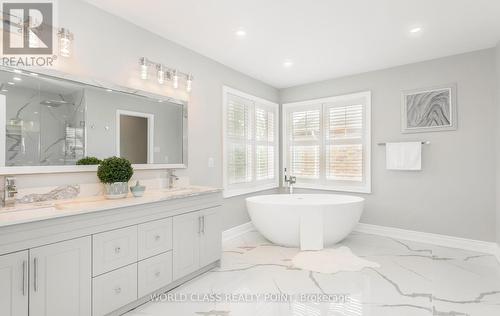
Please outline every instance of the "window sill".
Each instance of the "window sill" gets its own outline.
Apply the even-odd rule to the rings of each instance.
[[[229,189],[225,188],[223,192],[223,196],[224,198],[228,198],[243,195],[254,193],[267,190],[280,188],[278,187],[280,186],[276,183],[269,183],[269,184],[257,186],[255,187],[251,187],[236,189]]]
[[[372,194],[371,187],[367,186],[368,187],[360,187],[338,186],[329,186],[313,184],[296,184],[292,187],[295,189],[312,189],[316,190],[335,191],[340,192],[355,193]],[[289,189],[285,185],[284,189]]]

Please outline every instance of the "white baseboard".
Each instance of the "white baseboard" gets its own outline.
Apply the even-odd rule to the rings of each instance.
[[[355,231],[365,233],[389,237],[399,239],[419,242],[437,245],[447,247],[456,248],[496,255],[500,262],[500,249],[497,243],[450,236],[402,229],[390,227],[359,223],[355,230]]]
[[[224,242],[238,237],[244,234],[253,230],[254,230],[254,227],[251,221],[235,227],[234,227],[222,232],[222,242]]]
[[[412,241],[431,244],[447,247],[485,253],[494,255],[500,263],[500,247],[497,243],[470,239],[438,234],[429,233],[376,225],[361,223],[354,230],[358,232],[383,236],[399,239]],[[222,232],[222,238],[223,242],[236,238],[250,231],[254,230],[254,226],[250,221],[241,225],[232,228]]]

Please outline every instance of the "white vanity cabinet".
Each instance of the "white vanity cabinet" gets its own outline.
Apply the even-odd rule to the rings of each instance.
[[[28,251],[23,251],[1,256],[0,257],[0,309],[1,307],[0,315],[5,316],[28,316]]]
[[[173,220],[173,276],[174,280],[181,278],[212,262],[219,260],[221,248],[221,233],[218,216],[218,207],[214,207],[196,212],[175,216]]]
[[[163,293],[216,266],[221,256],[221,234],[219,215],[222,197],[219,191],[155,203],[123,206],[98,211],[19,224],[5,225],[0,222],[0,316],[87,316],[120,315],[150,300],[150,294]]]
[[[91,316],[91,247],[90,236],[56,243],[11,254],[0,256],[0,315],[13,316]]]

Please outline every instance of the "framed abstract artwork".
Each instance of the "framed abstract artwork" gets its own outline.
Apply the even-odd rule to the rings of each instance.
[[[450,84],[429,88],[403,91],[402,96],[402,132],[407,133],[430,132],[441,131],[457,130],[457,113],[456,90],[456,84]]]

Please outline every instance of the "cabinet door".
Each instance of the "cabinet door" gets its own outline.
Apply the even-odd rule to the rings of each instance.
[[[29,316],[91,316],[91,237],[85,237],[76,239],[57,243],[32,249],[30,249],[30,289]]]
[[[187,275],[195,271],[199,268],[199,240],[201,232],[201,217],[200,212],[194,212],[173,217],[173,279],[175,280]]]
[[[203,210],[202,213],[202,224],[200,244],[200,267],[202,267],[212,263],[220,259],[221,255],[221,232],[219,216],[219,207]]]
[[[28,251],[23,251],[7,255],[0,256],[0,315],[11,316],[27,316],[28,314],[28,261]]]

